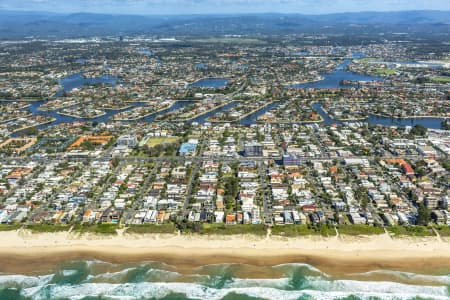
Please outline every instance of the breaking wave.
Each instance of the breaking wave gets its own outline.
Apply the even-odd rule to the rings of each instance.
[[[450,276],[435,276],[383,270],[351,275],[354,280],[333,277],[307,264],[287,264],[270,267],[259,267],[236,264],[227,264],[209,265],[193,269],[193,274],[184,274],[177,272],[175,267],[155,262],[147,262],[136,264],[115,265],[96,261],[97,262],[72,262],[61,266],[51,274],[35,276],[0,274],[0,299],[28,299],[32,300],[51,299],[89,300],[95,299],[226,299],[352,299],[449,299]],[[274,274],[274,278],[257,278],[260,272],[266,274]],[[390,280],[372,280],[372,275],[382,279],[385,274]],[[255,272],[252,277],[242,277],[241,274],[249,274]],[[398,282],[391,278],[399,278]]]

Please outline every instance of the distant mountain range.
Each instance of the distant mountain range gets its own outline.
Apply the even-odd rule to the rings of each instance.
[[[0,11],[0,39],[30,37],[75,37],[146,34],[180,36],[184,35],[195,36],[204,36],[230,34],[272,34],[311,33],[386,32],[414,32],[448,34],[450,30],[450,11],[416,11],[344,13],[320,15],[284,14],[205,15],[155,16],[115,15],[83,13],[65,14],[34,12]]]

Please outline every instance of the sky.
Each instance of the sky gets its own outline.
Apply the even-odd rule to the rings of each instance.
[[[130,14],[150,15],[159,14],[195,14],[252,13],[271,12],[288,13],[321,14],[344,12],[375,11],[427,10],[443,10],[450,11],[450,0],[0,0],[0,10],[42,11],[63,13],[86,12],[97,13]]]

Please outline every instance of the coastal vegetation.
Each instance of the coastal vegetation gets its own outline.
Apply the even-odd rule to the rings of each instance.
[[[3,231],[12,231],[20,229],[23,226],[20,224],[1,224],[0,227],[0,232]]]
[[[34,224],[32,225],[27,225],[23,228],[30,230],[34,233],[49,233],[64,232],[68,231],[72,227],[68,225],[63,225],[43,224]]]
[[[177,230],[174,224],[173,223],[169,223],[167,224],[163,224],[159,225],[153,224],[135,225],[131,225],[128,227],[126,227],[126,233],[129,234],[174,234]]]
[[[306,224],[278,225],[268,228],[264,224],[254,225],[250,224],[242,225],[229,225],[213,223],[176,222],[172,223],[156,224],[131,225],[124,227],[125,233],[138,235],[145,234],[176,234],[179,230],[182,235],[200,234],[198,235],[223,235],[227,236],[234,235],[246,235],[265,236],[269,233],[273,236],[280,236],[292,238],[304,236],[318,236],[329,237],[336,236],[337,232],[340,236],[365,236],[380,235],[387,232],[394,237],[426,237],[435,236],[436,234],[431,227],[423,226],[399,226],[381,227],[365,225],[338,225],[336,227],[324,224],[318,225]],[[30,225],[14,224],[0,224],[0,231],[13,231],[21,229],[26,229],[36,234],[45,233],[69,232],[82,234],[115,235],[120,226],[113,224],[95,224],[89,225],[85,224],[69,225],[37,224]],[[439,235],[443,237],[450,237],[450,227],[446,226],[435,226],[434,228]]]
[[[435,228],[438,234],[442,237],[450,237],[450,227],[448,226],[438,226]]]
[[[203,225],[199,233],[203,235],[240,235],[244,234],[260,236],[265,236],[267,233],[264,225],[250,225],[252,224],[245,225],[233,226],[229,226],[222,224],[203,224]]]
[[[100,224],[90,225],[86,224],[80,225],[82,224],[78,224],[73,227],[72,232],[82,234],[89,234],[110,235],[116,235],[117,233],[118,226],[114,224]]]
[[[384,234],[385,232],[383,228],[381,227],[372,226],[366,225],[339,225],[337,228],[339,235],[349,235],[353,236],[366,235],[375,235]]]
[[[292,225],[274,226],[271,230],[271,234],[275,236],[293,237],[313,235],[320,235],[325,237],[330,236],[335,236],[336,234],[335,228],[323,224],[318,226],[304,225]]]
[[[423,226],[390,226],[392,227],[387,227],[388,232],[392,234],[395,237],[408,236],[423,237],[430,236],[434,236],[435,234],[430,228]]]

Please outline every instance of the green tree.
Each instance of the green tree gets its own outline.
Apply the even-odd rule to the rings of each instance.
[[[419,167],[416,172],[419,177],[425,177],[423,176],[427,175],[428,172],[426,168],[424,167]]]
[[[112,159],[111,162],[112,166],[115,168],[118,166],[120,161],[118,161],[120,160],[116,157]]]
[[[368,192],[366,188],[361,186],[357,188],[357,189],[355,192],[355,197],[360,203],[361,207],[365,210],[367,209],[367,206],[369,202]]]
[[[412,136],[425,136],[427,132],[427,128],[419,124],[417,124],[411,129],[410,134]]]
[[[431,217],[430,210],[422,203],[420,203],[418,209],[418,225],[427,226],[430,221]]]

